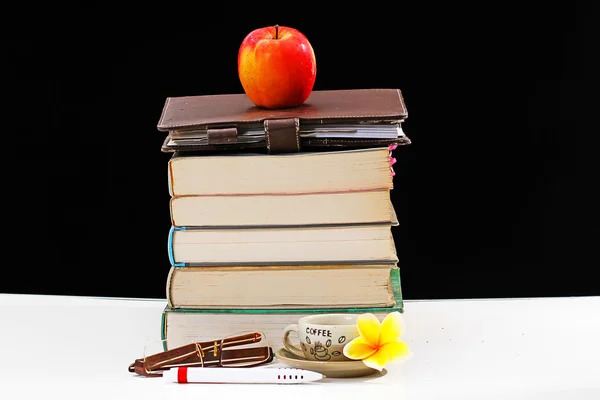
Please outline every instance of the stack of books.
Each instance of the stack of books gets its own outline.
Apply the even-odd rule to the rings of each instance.
[[[162,336],[172,348],[195,341],[211,340],[250,331],[262,331],[273,349],[281,349],[283,329],[303,316],[316,313],[373,313],[382,317],[392,311],[403,311],[403,305],[396,247],[391,230],[398,222],[390,196],[393,185],[392,151],[398,146],[411,143],[400,127],[407,114],[401,92],[396,89],[365,89],[359,90],[314,91],[304,105],[293,109],[265,110],[253,106],[244,94],[167,98],[157,129],[168,133],[161,150],[173,153],[168,163],[171,227],[168,238],[168,249],[171,265],[166,284],[167,304],[162,316]]]

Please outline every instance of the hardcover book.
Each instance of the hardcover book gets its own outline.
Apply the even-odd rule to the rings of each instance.
[[[286,265],[234,266],[214,267],[210,266],[177,268],[171,267],[167,281],[166,293],[168,305],[173,308],[212,308],[249,309],[262,308],[267,309],[333,307],[388,307],[397,305],[393,290],[393,281],[398,279],[399,271],[395,264],[351,264],[349,265]]]
[[[389,149],[385,147],[323,152],[304,152],[272,155],[245,153],[199,155],[182,152],[174,153],[168,163],[168,188],[171,196],[202,195],[295,194],[347,192],[372,190],[393,189],[393,176]]]
[[[398,224],[394,207],[390,199],[389,188],[364,191],[353,191],[334,193],[270,194],[226,195],[195,195],[173,196],[170,200],[171,225],[179,227],[188,226],[241,227],[264,226],[284,226],[385,223]]]
[[[171,264],[176,267],[234,265],[286,265],[376,263],[384,264],[398,262],[390,223],[381,224],[286,227],[227,228],[215,227],[171,227],[168,240],[168,253]]]
[[[270,345],[276,350],[282,347],[282,337],[284,328],[290,324],[297,323],[298,319],[304,316],[319,313],[373,313],[381,320],[389,313],[394,311],[403,312],[403,301],[399,274],[393,274],[392,287],[395,298],[395,305],[387,307],[355,307],[343,306],[331,307],[299,308],[292,307],[273,309],[256,308],[252,309],[240,309],[172,308],[167,305],[162,312],[161,331],[161,339],[168,341],[170,347],[175,347],[197,341],[203,341],[230,336],[239,332],[260,331],[264,333]],[[298,344],[297,338],[293,334],[290,338]]]

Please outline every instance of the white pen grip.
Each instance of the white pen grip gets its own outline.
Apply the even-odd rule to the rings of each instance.
[[[229,383],[261,383],[273,381],[274,374],[274,372],[267,369],[245,370],[239,371],[232,368],[208,368],[200,369],[196,368],[187,370],[187,378],[188,382],[203,382],[207,381]]]
[[[186,383],[296,383],[307,382],[321,379],[322,375],[315,372],[292,368],[173,368],[163,373],[164,378],[172,382]]]

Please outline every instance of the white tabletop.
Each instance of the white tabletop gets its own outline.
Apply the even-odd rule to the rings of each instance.
[[[403,364],[389,366],[383,376],[347,379],[327,378],[318,382],[293,385],[259,384],[169,384],[160,379],[140,377],[128,372],[127,367],[134,359],[142,356],[144,345],[160,339],[160,319],[165,300],[149,300],[0,294],[0,398],[5,400],[45,398],[70,399],[178,399],[252,399],[384,399],[507,399],[600,399],[600,297],[423,301],[406,301],[404,315],[407,331],[404,337],[413,351],[413,357]]]

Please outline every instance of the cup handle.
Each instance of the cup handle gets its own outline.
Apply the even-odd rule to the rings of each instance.
[[[297,336],[297,324],[290,324],[284,329],[283,334],[283,344],[286,349],[295,355],[301,358],[305,358],[303,351],[299,348],[295,346],[290,342],[289,335],[291,333],[295,333]]]

